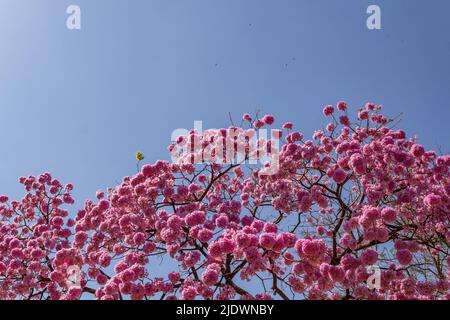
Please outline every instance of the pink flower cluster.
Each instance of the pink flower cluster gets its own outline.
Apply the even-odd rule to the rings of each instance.
[[[206,162],[194,165],[191,157],[214,156],[225,140],[248,157],[273,147],[268,139],[261,139],[256,146],[248,144],[252,129],[275,125],[272,114],[254,118],[244,113],[244,127],[232,127],[198,133],[193,130],[168,148],[171,153],[193,141],[199,141],[201,148],[185,155],[176,163],[161,161],[145,165],[134,175],[125,177],[118,185],[105,191],[97,190],[94,200],[87,200],[79,211],[71,215],[68,208],[74,204],[72,184],[63,185],[48,173],[19,178],[27,194],[19,201],[12,201],[5,195],[0,196],[0,299],[72,299],[93,298],[103,300],[136,299],[289,299],[293,296],[297,299],[450,299],[449,264],[450,222],[450,156],[427,150],[403,131],[392,129],[391,120],[382,114],[380,106],[368,103],[358,111],[358,119],[351,122],[346,101],[339,101],[336,106],[326,105],[322,113],[331,121],[308,138],[288,121],[272,134],[284,140],[279,151],[279,170],[272,174],[264,174],[265,166],[248,167],[239,163]],[[380,267],[380,286],[374,289],[367,287],[372,275],[369,267]]]

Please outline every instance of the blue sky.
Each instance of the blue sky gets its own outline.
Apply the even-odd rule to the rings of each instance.
[[[345,98],[354,110],[368,101],[384,105],[389,116],[405,112],[401,126],[411,135],[416,134],[429,149],[440,145],[444,153],[449,153],[450,119],[450,2],[446,0],[411,1],[317,0],[304,1],[296,0],[178,0],[70,0],[0,0],[0,135],[1,143],[0,172],[0,193],[18,197],[23,194],[16,180],[19,176],[49,171],[62,181],[75,183],[76,208],[81,207],[84,199],[93,197],[97,189],[115,185],[124,176],[135,172],[134,152],[141,149],[148,162],[169,158],[166,149],[173,129],[192,127],[194,120],[202,120],[205,126],[214,128],[229,125],[228,111],[237,119],[245,112],[254,113],[257,109],[276,115],[278,124],[291,119],[307,136],[325,123],[321,115],[322,106]],[[366,9],[370,3],[380,5],[382,12],[382,30],[370,31],[366,28]],[[82,14],[82,30],[70,32],[66,27],[66,8],[71,4],[80,5]]]

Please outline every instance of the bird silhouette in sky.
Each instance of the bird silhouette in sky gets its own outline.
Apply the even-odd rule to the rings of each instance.
[[[286,64],[285,62],[284,67],[287,68],[289,64],[287,62]],[[293,56],[292,61],[296,61],[296,58],[294,57]]]

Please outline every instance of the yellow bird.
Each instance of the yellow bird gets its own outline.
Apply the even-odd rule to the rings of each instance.
[[[135,157],[137,161],[141,161],[144,160],[144,156],[141,152],[137,151],[135,154]]]

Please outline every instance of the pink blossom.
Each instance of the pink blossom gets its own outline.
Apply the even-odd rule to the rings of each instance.
[[[390,222],[394,222],[396,219],[397,215],[397,211],[392,208],[383,208],[381,212],[382,217],[384,221],[389,223]]]
[[[104,267],[108,267],[110,265],[111,261],[111,256],[105,253],[103,253],[100,257],[99,261],[101,266]]]
[[[425,151],[423,146],[416,144],[415,144],[411,147],[410,152],[416,157],[421,157],[424,153]]]
[[[323,110],[323,114],[326,116],[331,116],[333,114],[334,110],[333,106],[330,105],[326,105],[328,106],[325,106]]]
[[[368,249],[364,251],[361,256],[361,262],[366,265],[371,265],[375,264],[378,259],[378,254],[375,250],[371,249]]]
[[[276,240],[276,234],[274,233],[265,233],[261,234],[259,242],[260,242],[261,247],[262,247],[269,250],[273,248],[275,244]]]
[[[136,245],[140,245],[144,244],[146,237],[144,233],[140,232],[136,233],[133,237],[134,242]]]
[[[397,251],[396,256],[401,265],[409,265],[412,261],[412,255],[410,251],[406,249],[402,249]]]
[[[218,217],[215,222],[217,227],[221,228],[225,228],[228,224],[229,220],[227,216],[223,215],[222,215]]]
[[[185,288],[184,288],[181,294],[181,299],[184,300],[194,300],[197,294],[196,290],[194,287],[190,286]]]
[[[254,124],[255,128],[260,128],[264,126],[265,124],[265,122],[260,119],[259,119],[257,120],[256,120]]]
[[[202,280],[205,285],[210,286],[214,285],[218,282],[219,278],[219,272],[214,268],[209,267],[203,272],[202,276]]]
[[[212,242],[208,247],[208,251],[211,256],[215,258],[217,258],[221,256],[223,252],[222,253],[221,243],[219,242]]]
[[[328,272],[330,279],[334,282],[341,282],[343,281],[345,276],[345,272],[342,267],[336,266],[330,266]]]
[[[75,234],[75,243],[79,244],[80,245],[84,244],[88,237],[88,235],[87,233],[83,231],[80,231]]]
[[[426,205],[429,207],[433,207],[438,206],[441,202],[441,197],[438,195],[434,194],[430,194],[426,196],[423,201],[425,205]]]
[[[228,253],[232,253],[235,247],[235,244],[233,240],[232,239],[224,238],[220,241],[220,246],[222,250],[222,252],[226,254]]]
[[[359,111],[358,115],[358,119],[363,120],[367,120],[369,118],[369,114],[366,110],[362,110],[360,111]]]
[[[346,111],[347,109],[347,102],[343,101],[340,101],[339,103],[338,101],[337,108],[340,111]]]
[[[213,236],[213,232],[211,230],[203,228],[203,229],[200,230],[198,234],[198,238],[201,242],[205,242],[205,243],[209,241]]]
[[[335,170],[333,174],[333,179],[336,183],[340,184],[344,182],[346,180],[347,176],[345,172],[339,169],[337,170]]]
[[[196,225],[203,224],[205,221],[205,213],[201,211],[194,211],[186,216],[185,219],[186,224],[191,227]]]
[[[72,286],[68,291],[65,298],[68,300],[78,300],[80,297],[82,293],[82,289],[80,287],[76,286]]]
[[[366,171],[366,162],[361,154],[353,154],[350,158],[349,164],[352,169],[358,174],[364,174]]]
[[[96,279],[97,283],[101,285],[105,285],[106,284],[108,280],[107,276],[106,276],[103,274],[99,274]]]
[[[251,116],[247,113],[245,113],[242,118],[244,120],[250,122],[252,122],[252,120]]]
[[[272,125],[274,122],[274,117],[271,115],[265,115],[262,119],[263,122],[268,125]]]
[[[339,119],[340,124],[345,125],[343,126],[348,126],[350,125],[350,121],[348,117],[346,116],[340,116]]]

